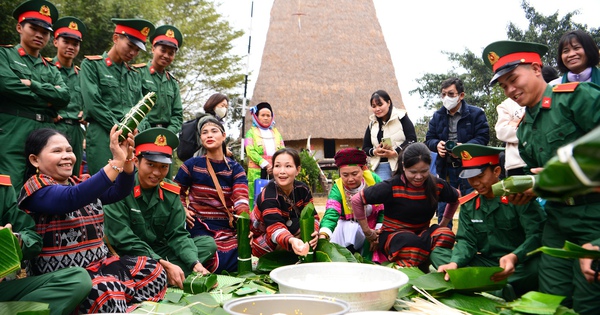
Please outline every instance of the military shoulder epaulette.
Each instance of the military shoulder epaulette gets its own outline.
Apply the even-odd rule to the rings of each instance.
[[[559,84],[553,87],[553,92],[557,93],[564,92],[572,92],[576,89],[580,82],[568,82],[570,83]]]
[[[12,186],[10,176],[8,175],[0,175],[0,185],[7,186]]]
[[[171,79],[172,79],[178,82],[179,84],[179,80],[170,72],[165,70],[165,71]]]
[[[175,194],[179,194],[180,192],[180,186],[176,184],[172,183],[167,183],[169,182],[162,181],[160,184],[161,188],[163,188],[163,189],[173,193]]]
[[[135,64],[132,64],[131,67],[136,68],[142,68],[146,66],[148,64],[146,63],[139,63]]]
[[[44,57],[45,60],[50,63],[53,63],[53,58],[49,57]]]
[[[94,60],[94,61],[98,60],[102,60],[104,58],[100,55],[85,55],[84,57],[89,60]]]
[[[80,67],[76,65],[75,68],[77,71],[81,70],[81,68]]]
[[[478,191],[475,190],[470,193],[466,195],[459,198],[459,202],[461,206],[462,205],[478,196],[479,195]]]
[[[5,45],[0,45],[0,47],[7,48],[13,48],[14,46],[15,45],[7,44]]]

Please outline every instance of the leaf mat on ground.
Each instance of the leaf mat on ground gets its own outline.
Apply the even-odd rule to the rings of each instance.
[[[21,315],[46,315],[50,314],[49,304],[44,303],[25,301],[12,301],[10,302],[0,302],[0,314]]]
[[[257,272],[268,273],[273,270],[279,267],[289,265],[295,264],[299,261],[298,256],[292,252],[281,250],[275,250],[277,251],[270,252],[260,257],[256,269]]]
[[[546,314],[551,315],[556,313],[557,309],[562,301],[566,297],[562,296],[552,295],[539,292],[532,291],[525,294],[515,301],[507,303],[507,307],[514,311],[529,314]]]
[[[447,297],[439,298],[440,302],[451,307],[467,312],[473,315],[483,315],[494,314],[498,312],[500,307],[504,306],[506,304],[492,300],[480,295],[466,295],[458,293],[454,293]]]

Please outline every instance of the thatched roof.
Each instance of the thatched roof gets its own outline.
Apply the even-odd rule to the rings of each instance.
[[[266,100],[273,106],[277,126],[285,140],[299,140],[308,138],[349,139],[362,138],[368,123],[370,94],[379,89],[387,90],[397,108],[404,108],[393,65],[381,29],[372,0],[275,0],[271,12],[271,19],[259,73],[250,106]]]

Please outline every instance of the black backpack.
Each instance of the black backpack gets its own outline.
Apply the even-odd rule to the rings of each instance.
[[[179,159],[184,162],[193,156],[195,152],[199,150],[201,146],[198,142],[197,127],[200,117],[184,122],[179,133],[179,145],[177,148],[177,154]]]

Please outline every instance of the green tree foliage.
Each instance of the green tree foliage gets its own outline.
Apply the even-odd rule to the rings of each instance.
[[[458,77],[463,81],[465,88],[465,102],[482,108],[486,114],[490,128],[490,145],[498,146],[503,143],[496,138],[494,129],[497,119],[496,106],[505,99],[504,92],[497,86],[491,87],[487,84],[493,75],[492,71],[485,66],[481,57],[481,52],[473,52],[467,49],[463,53],[443,52],[454,67],[447,73],[427,73],[416,80],[419,85],[416,89],[409,91],[411,95],[417,92],[425,101],[423,107],[427,109],[436,109],[442,107],[439,95],[442,81],[451,77]],[[507,39],[543,43],[550,47],[549,53],[543,57],[544,63],[556,66],[557,50],[559,39],[565,33],[574,29],[581,29],[587,31],[595,38],[596,42],[600,42],[600,29],[596,28],[588,29],[588,25],[575,23],[572,19],[579,11],[570,12],[561,17],[557,13],[545,16],[536,11],[527,1],[523,1],[521,5],[529,22],[529,27],[523,31],[511,22],[507,29]],[[426,117],[416,122],[417,134],[419,141],[424,140],[425,135],[421,129],[425,126],[425,134],[430,117]]]
[[[88,29],[75,63],[79,64],[85,55],[99,55],[111,48],[114,26],[110,18],[141,18],[151,21],[157,26],[171,24],[179,28],[184,35],[184,43],[170,68],[175,77],[179,80],[185,115],[189,118],[202,107],[206,98],[215,91],[231,95],[232,89],[243,82],[244,76],[241,70],[241,56],[230,54],[233,40],[242,36],[244,31],[234,29],[216,10],[216,0],[104,0],[100,1],[78,0],[52,0],[59,10],[60,16],[76,16],[85,23]],[[17,44],[19,40],[15,27],[16,22],[12,15],[13,10],[22,0],[0,0],[0,44]],[[134,63],[151,61],[150,44],[147,52],[140,52]],[[45,56],[53,56],[57,53],[51,41],[41,53]]]

